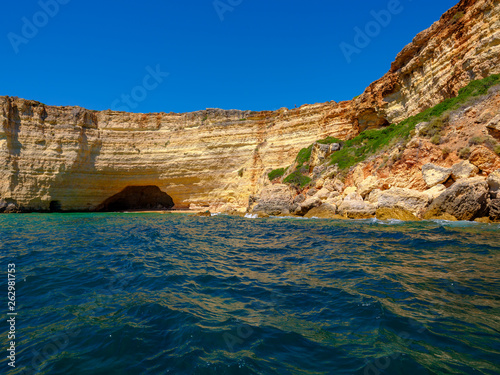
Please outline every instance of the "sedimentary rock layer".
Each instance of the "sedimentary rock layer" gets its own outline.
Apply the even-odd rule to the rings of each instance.
[[[368,87],[362,95],[352,101],[305,105],[297,109],[257,112],[213,109],[183,114],[170,113],[138,114],[110,111],[92,111],[77,107],[47,106],[35,101],[0,96],[0,197],[29,209],[48,209],[51,201],[57,201],[63,210],[92,210],[105,200],[129,186],[155,185],[170,195],[178,206],[193,204],[243,208],[247,206],[249,196],[260,189],[262,175],[266,168],[281,167],[291,164],[298,151],[318,139],[330,136],[347,139],[363,130],[399,121],[456,94],[458,90],[470,81],[500,72],[500,6],[497,0],[463,0],[427,30],[419,34],[397,57],[388,73]]]

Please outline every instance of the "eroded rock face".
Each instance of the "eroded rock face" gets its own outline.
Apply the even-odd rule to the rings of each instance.
[[[500,221],[500,199],[492,199],[489,206],[489,218],[494,221]]]
[[[156,186],[129,186],[120,192],[107,199],[102,203],[96,207],[96,211],[112,212],[113,211],[140,210],[164,210],[171,209],[174,205],[172,198],[167,193],[163,192]]]
[[[451,215],[459,220],[472,220],[477,217],[483,217],[487,209],[487,201],[489,193],[489,188],[485,179],[479,178],[472,178],[458,181],[439,196],[433,201],[424,215],[425,220],[441,216],[445,214]]]

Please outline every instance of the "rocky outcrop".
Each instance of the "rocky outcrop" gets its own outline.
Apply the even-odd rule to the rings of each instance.
[[[429,204],[430,200],[429,195],[424,192],[420,192],[415,190],[403,188],[391,188],[391,189],[381,192],[377,201],[379,208],[388,208],[392,209],[397,208],[403,209],[417,216],[421,214]]]
[[[321,205],[322,205],[322,201],[318,197],[314,196],[308,198],[298,205],[294,212],[295,215],[303,216],[307,213],[312,209]]]
[[[264,213],[268,215],[288,215],[292,209],[293,201],[293,191],[288,185],[280,184],[276,184],[274,185],[270,185],[264,188],[259,198],[251,210],[252,213]]]
[[[337,219],[341,219],[345,218],[337,214],[337,207],[334,205],[327,203],[323,203],[321,206],[312,208],[312,209],[308,211],[305,215],[306,218],[320,218]]]
[[[384,208],[386,207],[377,209],[376,214],[376,218],[380,220],[389,220],[412,221],[418,221],[419,219],[412,213],[404,209],[398,207],[390,208]]]
[[[489,188],[487,182],[482,178],[472,178],[458,181],[436,198],[429,207],[424,216],[425,220],[439,217],[445,214],[451,215],[459,220],[472,220],[477,217],[486,216],[487,206],[487,201],[489,193]]]

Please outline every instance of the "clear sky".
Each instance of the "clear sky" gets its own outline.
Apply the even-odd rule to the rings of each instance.
[[[396,55],[419,32],[427,28],[459,0],[362,0],[358,1],[294,0],[147,0],[140,1],[50,0],[32,1],[4,1],[0,18],[0,95],[18,96],[52,105],[75,105],[98,110],[113,109],[137,112],[184,112],[212,108],[252,110],[271,110],[310,103],[347,100],[363,92],[366,86],[387,72]]]

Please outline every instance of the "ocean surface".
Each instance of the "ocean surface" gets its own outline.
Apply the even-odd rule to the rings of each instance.
[[[311,374],[500,374],[500,224],[425,222],[336,221],[277,218],[259,219],[217,216],[207,218],[176,214],[117,213],[113,214],[46,214],[0,215],[0,259],[2,304],[0,374]],[[7,274],[8,264],[16,264],[15,369],[8,365]]]

